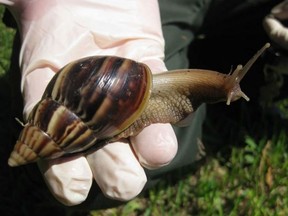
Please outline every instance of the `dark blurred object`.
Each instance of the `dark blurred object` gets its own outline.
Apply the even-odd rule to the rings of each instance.
[[[261,86],[260,90],[260,94],[259,101],[263,109],[267,112],[273,115],[279,115],[283,119],[288,119],[288,84],[287,86],[288,80],[288,51],[280,48],[272,43],[273,45],[267,53],[266,58],[266,62],[263,69],[264,77],[264,82],[263,86]]]
[[[2,19],[3,23],[6,23],[4,24],[8,27],[14,28],[17,28],[17,24],[13,16],[9,10],[7,9],[5,9],[4,14]]]

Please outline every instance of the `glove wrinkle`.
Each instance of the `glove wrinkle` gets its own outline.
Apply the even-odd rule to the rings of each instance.
[[[177,152],[178,147],[177,140],[175,133],[170,124],[153,124],[148,127],[144,128],[142,132],[136,136],[130,138],[133,148],[138,158],[141,165],[149,169],[154,169],[159,168],[166,165],[170,163],[175,156]]]
[[[70,206],[82,203],[87,197],[89,192],[92,185],[92,173],[88,163],[84,156],[78,157],[66,159],[58,159],[47,161],[42,161],[38,162],[38,166],[45,180],[48,187],[57,200],[58,200],[65,205]]]

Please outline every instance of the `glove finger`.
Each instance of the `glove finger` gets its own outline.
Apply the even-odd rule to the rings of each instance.
[[[47,160],[38,162],[38,165],[42,174],[43,174],[45,180],[48,187],[56,199],[65,205],[70,206],[79,204],[83,202],[87,197],[89,192],[92,185],[92,173],[88,163],[85,157],[81,157],[77,157],[67,158],[62,158],[51,160]]]
[[[98,184],[104,194],[108,197],[119,200],[129,200],[133,198],[139,194],[142,190],[147,180],[145,173],[134,154],[128,142],[123,140],[123,141],[109,144],[98,150],[86,156],[89,163],[93,173],[94,178]]]
[[[176,154],[178,149],[177,139],[173,129],[170,124],[153,124],[147,127],[136,136],[130,138],[133,147],[136,154],[141,165],[147,168],[152,169],[158,168],[163,166],[169,164]]]
[[[286,0],[277,5],[271,10],[271,14],[277,18],[278,19],[283,20],[288,19],[288,0]]]
[[[288,28],[284,27],[278,20],[273,17],[269,16],[267,16],[264,20],[263,25],[265,30],[268,34],[271,39],[272,40],[285,49],[288,49]]]

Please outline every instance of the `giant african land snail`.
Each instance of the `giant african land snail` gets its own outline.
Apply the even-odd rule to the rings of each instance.
[[[132,60],[111,56],[97,56],[84,58],[70,63],[60,70],[49,83],[40,102],[34,107],[21,133],[8,162],[10,166],[17,166],[36,161],[41,158],[50,159],[80,152],[84,152],[92,148],[99,148],[104,144],[122,138],[126,138],[137,134],[145,127],[154,123],[168,123],[175,124],[182,121],[197,109],[201,103],[214,103],[225,100],[228,105],[232,102],[242,97],[249,101],[247,96],[241,91],[239,83],[257,58],[268,48],[270,44],[265,44],[245,66],[238,65],[232,74],[223,74],[215,71],[192,69],[171,71],[152,76],[150,69],[145,65]]]

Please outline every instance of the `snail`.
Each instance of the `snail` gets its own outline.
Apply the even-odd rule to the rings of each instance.
[[[74,61],[63,67],[51,80],[47,86],[41,100],[33,108],[8,160],[8,164],[13,167],[37,161],[39,159],[52,159],[89,151],[89,149],[96,149],[110,142],[135,135],[149,125],[157,122],[176,124],[184,121],[203,103],[213,103],[224,101],[228,104],[242,97],[248,101],[249,99],[241,90],[239,83],[256,60],[270,45],[267,43],[250,59],[244,67],[238,65],[234,72],[229,74],[223,74],[215,71],[192,69],[177,70],[153,75],[147,65],[129,59],[112,56],[93,56]]]

